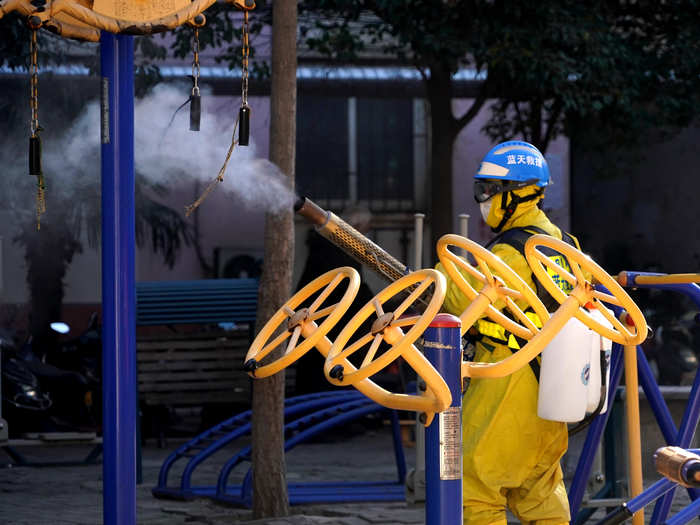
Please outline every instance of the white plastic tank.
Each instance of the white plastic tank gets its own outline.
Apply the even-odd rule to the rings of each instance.
[[[600,355],[602,352],[606,365],[605,391],[606,395],[600,414],[606,413],[608,400],[608,391],[610,379],[610,368],[612,341],[591,330],[591,354],[590,361],[591,367],[588,394],[588,401],[586,411],[588,414],[594,412],[600,401],[601,374],[600,361]],[[596,307],[589,309],[589,314],[602,325],[612,329],[612,325]]]
[[[585,416],[588,403],[588,387],[590,383],[591,333],[587,326],[575,318],[571,318],[542,352],[538,404],[538,416],[544,419],[571,423],[581,421]]]

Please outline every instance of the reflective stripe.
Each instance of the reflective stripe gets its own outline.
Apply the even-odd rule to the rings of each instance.
[[[481,319],[477,320],[476,327],[479,332],[483,335],[498,339],[504,342],[506,341],[506,330],[500,325],[496,323]]]
[[[542,328],[543,324],[538,315],[533,311],[526,311],[525,314],[533,323],[537,328]]]
[[[479,333],[492,339],[502,344],[507,344],[508,348],[520,349],[521,347],[515,336],[500,325],[494,322],[484,319],[479,319],[476,323],[476,328]],[[538,328],[542,328],[542,322],[535,312],[531,311],[526,311],[525,314],[533,323]]]
[[[506,344],[509,348],[520,349],[520,346],[514,336],[508,332],[500,324],[481,319],[476,321],[476,327],[479,333],[492,339],[501,344]]]
[[[564,279],[557,273],[548,267],[546,267],[546,271],[554,282],[562,291],[568,295],[573,290],[573,286],[568,281]],[[553,260],[557,264],[565,270],[571,273],[572,271],[567,259],[564,256],[556,254],[558,255],[549,256],[549,259]]]

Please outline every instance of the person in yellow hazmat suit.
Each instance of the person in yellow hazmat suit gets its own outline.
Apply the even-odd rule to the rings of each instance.
[[[570,514],[560,461],[568,446],[567,428],[565,423],[540,419],[537,415],[539,356],[530,365],[504,378],[472,379],[463,400],[463,490],[464,524],[473,525],[506,524],[506,507],[524,524],[556,525],[570,522]],[[541,208],[545,188],[552,183],[546,160],[536,147],[523,141],[508,141],[495,146],[485,156],[475,177],[474,192],[484,220],[497,235],[487,246],[536,291],[549,311],[554,311],[558,305],[536,281],[524,256],[523,247],[527,238],[536,233],[548,234],[578,247],[578,242],[552,223]],[[474,360],[482,362],[498,362],[508,357],[526,343],[484,316],[470,329],[470,338],[475,344]],[[439,263],[436,268],[446,275],[448,287],[443,309],[459,316],[470,303]],[[476,290],[482,285],[465,273]],[[541,327],[538,317],[530,310],[528,314]]]

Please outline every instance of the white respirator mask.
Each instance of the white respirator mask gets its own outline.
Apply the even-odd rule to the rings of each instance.
[[[486,222],[489,215],[492,203],[493,203],[493,199],[491,198],[484,202],[479,203],[481,215],[485,223]]]

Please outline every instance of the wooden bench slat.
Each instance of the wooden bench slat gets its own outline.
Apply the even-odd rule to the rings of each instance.
[[[165,308],[171,308],[175,309],[185,303],[195,305],[202,304],[200,305],[222,304],[229,305],[246,306],[252,301],[257,301],[257,293],[244,293],[236,292],[236,296],[228,292],[211,293],[206,296],[199,294],[195,294],[187,295],[178,293],[178,294],[139,295],[139,306],[146,306],[153,307],[153,305],[160,304]]]
[[[249,344],[248,340],[241,340],[235,341],[227,340],[223,341],[219,340],[199,340],[195,341],[183,340],[173,340],[169,341],[156,341],[146,342],[142,341],[137,343],[137,347],[138,351],[143,351],[147,352],[152,351],[182,349],[213,348],[220,349],[225,352],[227,349],[236,350],[243,348],[247,348]]]
[[[209,300],[195,300],[177,301],[167,304],[159,300],[152,303],[146,301],[142,301],[139,306],[139,314],[151,314],[155,313],[166,314],[173,312],[177,313],[182,311],[205,314],[213,313],[221,315],[230,311],[249,315],[254,313],[249,310],[250,301],[216,300],[212,298]]]
[[[172,316],[165,320],[158,318],[145,317],[140,319],[138,325],[141,326],[171,326],[180,325],[203,324],[232,323],[242,324],[253,323],[256,321],[255,317],[251,315],[249,318],[235,318],[223,316],[214,320],[209,316],[205,319],[188,316],[189,317],[174,317]]]
[[[161,363],[143,363],[139,365],[139,378],[142,373],[148,372],[192,370],[195,366],[197,370],[207,369],[205,370],[219,370],[221,369],[242,371],[242,359],[233,361],[229,360],[225,361],[221,360],[212,360],[204,362],[198,361],[194,362],[190,361],[176,361]]]
[[[176,392],[193,391],[202,391],[223,390],[234,387],[232,381],[209,381],[205,382],[200,381],[189,383],[184,382],[164,383],[145,383],[139,382],[139,392],[163,392],[172,391]]]
[[[198,392],[189,393],[185,396],[176,396],[169,392],[163,393],[150,393],[148,398],[141,400],[147,405],[153,406],[160,405],[197,406],[213,402],[220,403],[248,402],[250,395],[247,391],[236,391],[229,389],[216,392],[196,393]]]
[[[202,388],[206,388],[208,381],[223,379],[233,382],[240,380],[240,375],[245,373],[241,370],[237,370],[233,367],[226,370],[204,370],[177,372],[173,371],[149,372],[139,374],[139,382],[145,384],[162,382],[166,382],[170,383],[182,381],[183,383],[190,382],[197,382],[202,383]]]
[[[146,342],[160,342],[173,340],[202,341],[231,341],[233,342],[248,341],[250,335],[250,331],[248,327],[238,328],[239,329],[222,331],[223,330],[214,331],[196,332],[184,334],[180,332],[170,332],[160,333],[156,335],[139,335],[137,339],[137,343]]]
[[[222,358],[221,352],[216,350],[210,351],[203,350],[201,351],[188,351],[183,350],[175,352],[166,352],[137,354],[137,363],[148,362],[161,361],[165,362],[179,360],[177,361],[188,360],[201,361]],[[241,360],[245,357],[245,352],[241,352],[239,355]],[[235,361],[237,356],[233,355],[230,359]]]
[[[161,337],[147,338],[139,337],[137,340],[137,348],[146,349],[152,347],[157,348],[159,344],[162,347],[167,347],[169,343],[174,343],[178,345],[183,346],[188,343],[195,345],[202,342],[223,347],[232,347],[237,348],[251,345],[251,341],[248,336],[236,338],[224,339],[212,337],[192,337],[180,334],[174,337],[164,335]],[[186,343],[180,343],[184,340]]]

